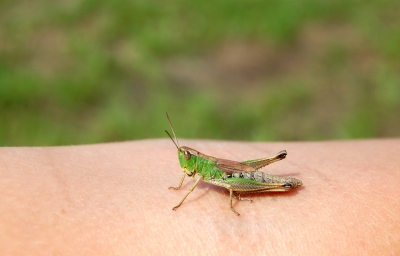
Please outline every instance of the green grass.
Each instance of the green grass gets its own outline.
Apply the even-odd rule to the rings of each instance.
[[[260,141],[289,140],[313,140],[388,137],[400,136],[400,3],[396,1],[323,1],[311,0],[294,2],[281,0],[251,1],[138,1],[78,1],[17,0],[0,2],[0,146],[35,145],[65,145],[165,137],[163,130],[169,128],[164,113],[168,110],[178,137]]]

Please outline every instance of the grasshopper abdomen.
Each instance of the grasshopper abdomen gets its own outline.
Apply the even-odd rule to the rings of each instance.
[[[292,178],[277,176],[269,174],[259,171],[254,171],[252,172],[248,172],[234,173],[230,175],[226,175],[225,174],[224,179],[235,178],[239,178],[249,180],[251,180],[263,183],[270,185],[281,185],[288,188],[295,188],[301,186],[302,184],[301,180],[295,179],[297,178]]]

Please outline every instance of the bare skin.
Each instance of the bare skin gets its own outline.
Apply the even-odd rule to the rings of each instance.
[[[251,198],[253,202],[234,200],[234,207],[242,216],[234,215],[229,206],[229,191],[201,182],[180,207],[175,211],[171,210],[188,191],[194,181],[187,177],[181,190],[168,190],[168,186],[177,186],[183,174],[179,166],[175,147],[169,139],[80,146],[36,148],[0,148],[0,255],[215,255],[224,255],[228,253],[236,255],[400,255],[400,139],[293,143],[257,143],[180,140],[180,144],[189,146],[209,155],[232,160],[245,160],[266,157],[286,148],[288,155],[286,159],[266,167],[262,171],[276,175],[296,177],[303,181],[303,187],[292,192],[241,195]]]

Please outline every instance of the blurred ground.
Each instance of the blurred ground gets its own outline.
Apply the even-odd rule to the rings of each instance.
[[[46,0],[14,1],[0,1],[0,145],[65,145],[161,137],[165,137],[163,130],[169,128],[164,111],[169,112],[178,137],[241,140],[314,140],[400,136],[400,8],[400,1],[333,1],[255,1],[129,1],[50,1]]]

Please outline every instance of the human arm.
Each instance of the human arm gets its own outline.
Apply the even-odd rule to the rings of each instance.
[[[175,147],[170,140],[147,140],[131,142],[78,146],[33,148],[0,148],[0,254],[27,255],[49,254],[66,255],[106,255],[159,254],[168,255],[209,254],[310,255],[368,255],[400,253],[400,139],[379,140],[281,143],[259,143],[181,140],[180,144],[189,146],[209,155],[239,161],[268,156],[285,149],[289,152],[286,159],[260,170],[276,175],[297,177],[303,181],[303,187],[293,192],[250,194],[253,203],[235,200],[234,206],[241,216],[233,214],[229,206],[229,195],[226,190],[201,182],[176,212],[171,209],[178,203],[193,183],[188,177],[179,191],[168,190],[168,186],[177,186],[183,174],[179,166]]]

